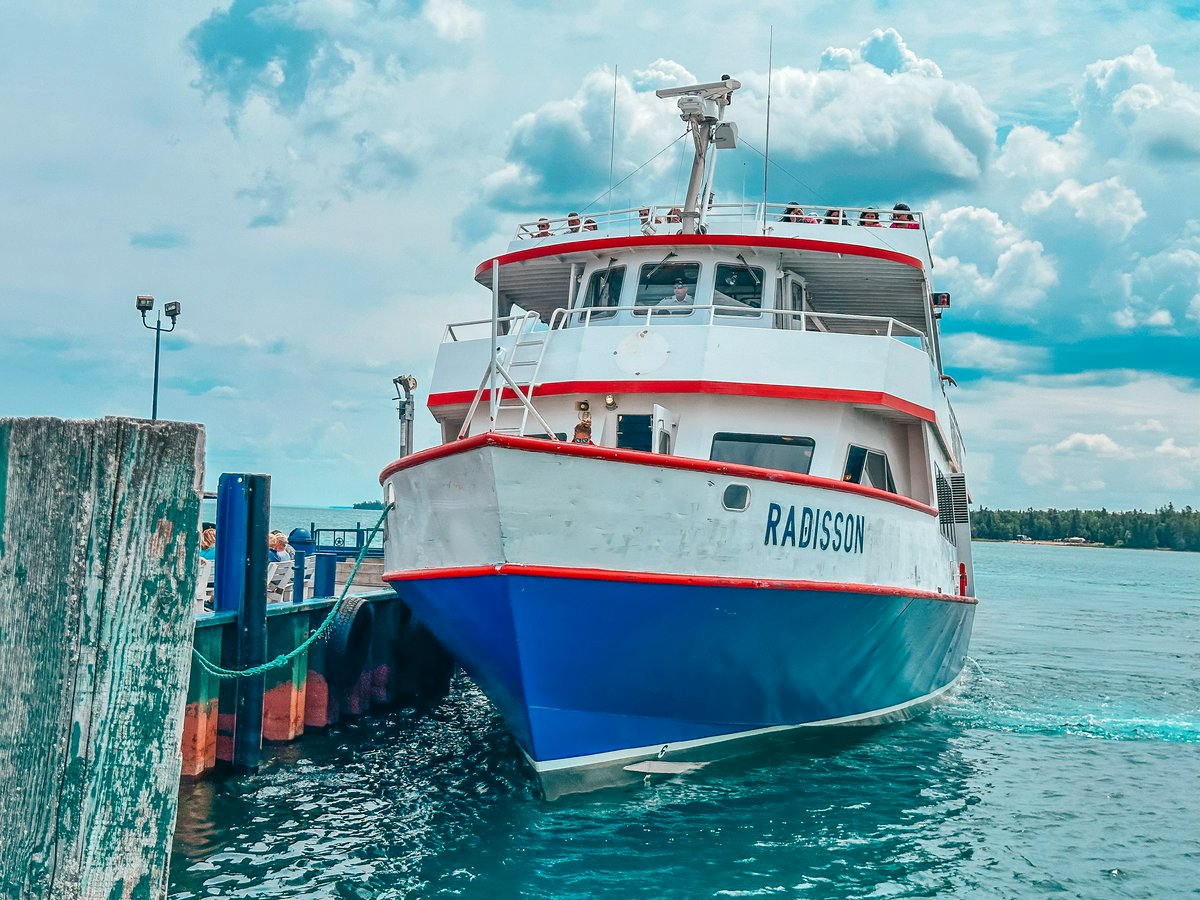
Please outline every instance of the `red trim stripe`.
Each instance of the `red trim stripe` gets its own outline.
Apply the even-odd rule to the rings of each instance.
[[[817,476],[786,472],[752,466],[639,451],[579,444],[489,432],[423,450],[397,460],[386,467],[380,475],[381,484],[393,474],[433,460],[490,446],[544,453],[595,458],[636,465],[650,465],[709,474],[777,483],[803,485],[825,490],[849,493],[902,506],[933,517],[938,516],[938,510],[913,499],[864,485]]]
[[[822,581],[766,579],[737,577],[638,572],[601,569],[531,565],[506,563],[501,564],[386,572],[382,578],[389,582],[510,575],[646,584],[681,585],[864,594],[974,604],[978,602],[976,598],[903,587]]]
[[[592,253],[624,248],[660,247],[665,246],[740,247],[799,250],[864,257],[891,261],[923,271],[923,263],[919,258],[888,249],[839,242],[757,235],[687,235],[679,234],[602,238],[545,244],[506,253],[486,260],[477,266],[475,278],[489,281],[493,260],[498,261],[501,266],[547,257],[562,257],[578,253]]]
[[[646,394],[703,394],[866,404],[884,406],[932,423],[937,420],[933,410],[884,392],[790,385],[693,380],[661,381],[575,381],[538,384],[533,393],[539,397],[578,394]],[[455,404],[467,405],[474,399],[475,390],[430,393],[427,404],[430,409]],[[509,388],[503,388],[501,399],[515,399],[517,395]],[[481,403],[490,399],[490,390],[484,389]]]

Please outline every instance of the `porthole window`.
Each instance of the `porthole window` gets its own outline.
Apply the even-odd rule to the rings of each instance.
[[[733,511],[743,511],[748,508],[750,499],[750,488],[744,484],[731,483],[725,487],[722,503],[725,509]]]

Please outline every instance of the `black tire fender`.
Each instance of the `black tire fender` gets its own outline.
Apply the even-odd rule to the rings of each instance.
[[[338,688],[348,688],[358,680],[365,668],[370,654],[373,634],[374,612],[369,600],[358,596],[351,596],[346,598],[330,626],[327,636],[326,667],[326,679]]]

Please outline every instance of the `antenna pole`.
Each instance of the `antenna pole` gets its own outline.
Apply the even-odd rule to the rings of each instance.
[[[772,79],[773,69],[773,24],[769,33],[768,91],[766,109],[766,123],[764,157],[763,189],[762,206],[762,229],[765,236],[767,228],[768,177],[769,173],[769,156],[770,136]]]
[[[617,107],[618,71],[618,66],[614,63],[614,77],[611,132],[610,155],[609,188],[608,187],[609,199],[609,210],[612,210],[614,203],[612,195],[613,189],[614,166],[615,152],[615,126]]]

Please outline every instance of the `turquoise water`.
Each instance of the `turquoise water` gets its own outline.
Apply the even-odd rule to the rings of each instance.
[[[554,803],[540,801],[518,751],[481,695],[463,679],[446,701],[424,714],[409,710],[350,724],[277,749],[258,774],[183,786],[171,874],[171,897],[719,897],[1148,897],[1200,896],[1200,554],[977,543],[976,566],[981,595],[968,674],[954,700],[911,722],[811,739],[714,765],[685,778]]]

